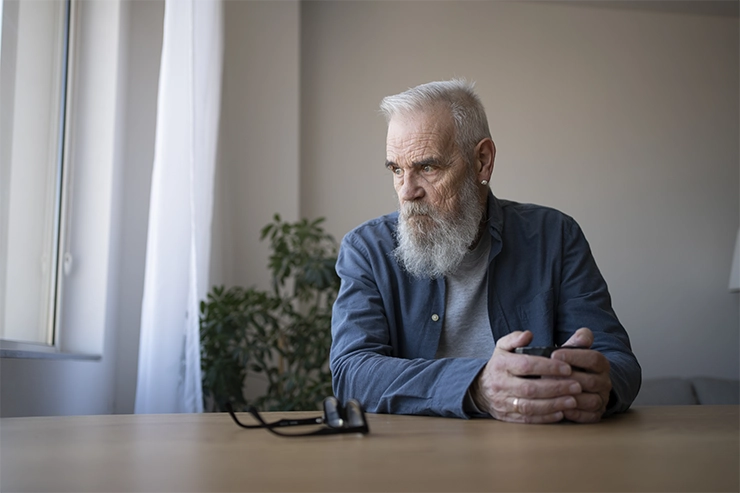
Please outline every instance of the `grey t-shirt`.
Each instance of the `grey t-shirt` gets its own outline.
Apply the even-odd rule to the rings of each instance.
[[[488,291],[486,281],[488,259],[491,245],[490,235],[484,234],[475,249],[469,252],[454,273],[446,277],[446,307],[442,330],[436,358],[453,357],[470,357],[491,358],[495,345],[488,315]]]

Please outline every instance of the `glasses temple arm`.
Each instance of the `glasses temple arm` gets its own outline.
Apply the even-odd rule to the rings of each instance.
[[[240,426],[244,428],[251,429],[267,427],[267,428],[276,427],[298,426],[303,425],[315,425],[324,423],[324,419],[321,417],[306,418],[298,419],[281,419],[272,423],[268,423],[259,418],[260,424],[252,425],[248,425],[240,422],[236,416],[230,403],[227,403],[225,407],[234,421]],[[251,408],[249,412],[254,416]]]

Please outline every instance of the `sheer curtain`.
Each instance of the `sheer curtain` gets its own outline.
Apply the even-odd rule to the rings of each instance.
[[[199,324],[199,300],[204,299],[207,292],[214,177],[220,104],[223,45],[222,0],[166,0],[158,98],[155,151],[151,190],[137,385],[135,413],[202,412]]]

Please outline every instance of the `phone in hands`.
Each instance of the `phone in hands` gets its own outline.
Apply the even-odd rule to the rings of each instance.
[[[590,349],[589,347],[575,346],[533,346],[529,347],[521,347],[515,348],[514,353],[519,354],[539,356],[550,358],[554,351],[560,349]],[[582,368],[572,366],[572,371],[586,371]],[[523,378],[541,378],[538,376],[523,376]]]
[[[587,347],[575,346],[533,346],[531,347],[521,347],[515,348],[514,353],[519,354],[541,356],[549,358],[554,351],[560,349],[591,349]]]

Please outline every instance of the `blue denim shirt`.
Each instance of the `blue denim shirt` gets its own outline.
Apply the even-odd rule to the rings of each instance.
[[[396,212],[364,223],[346,235],[342,242],[336,266],[342,284],[333,309],[330,363],[335,394],[342,402],[354,397],[368,412],[469,417],[464,408],[465,393],[487,361],[483,358],[435,358],[445,313],[445,280],[417,279],[406,273],[390,255],[397,245],[395,238],[398,216]],[[641,382],[641,369],[631,349],[628,336],[612,309],[610,295],[580,228],[572,218],[554,209],[498,199],[489,193],[487,210],[488,228],[492,240],[487,277],[489,318],[494,341],[513,331],[530,330],[534,335],[533,346],[562,345],[579,327],[589,327],[594,333],[593,348],[604,354],[610,362],[613,387],[607,413],[626,411],[636,396]]]

